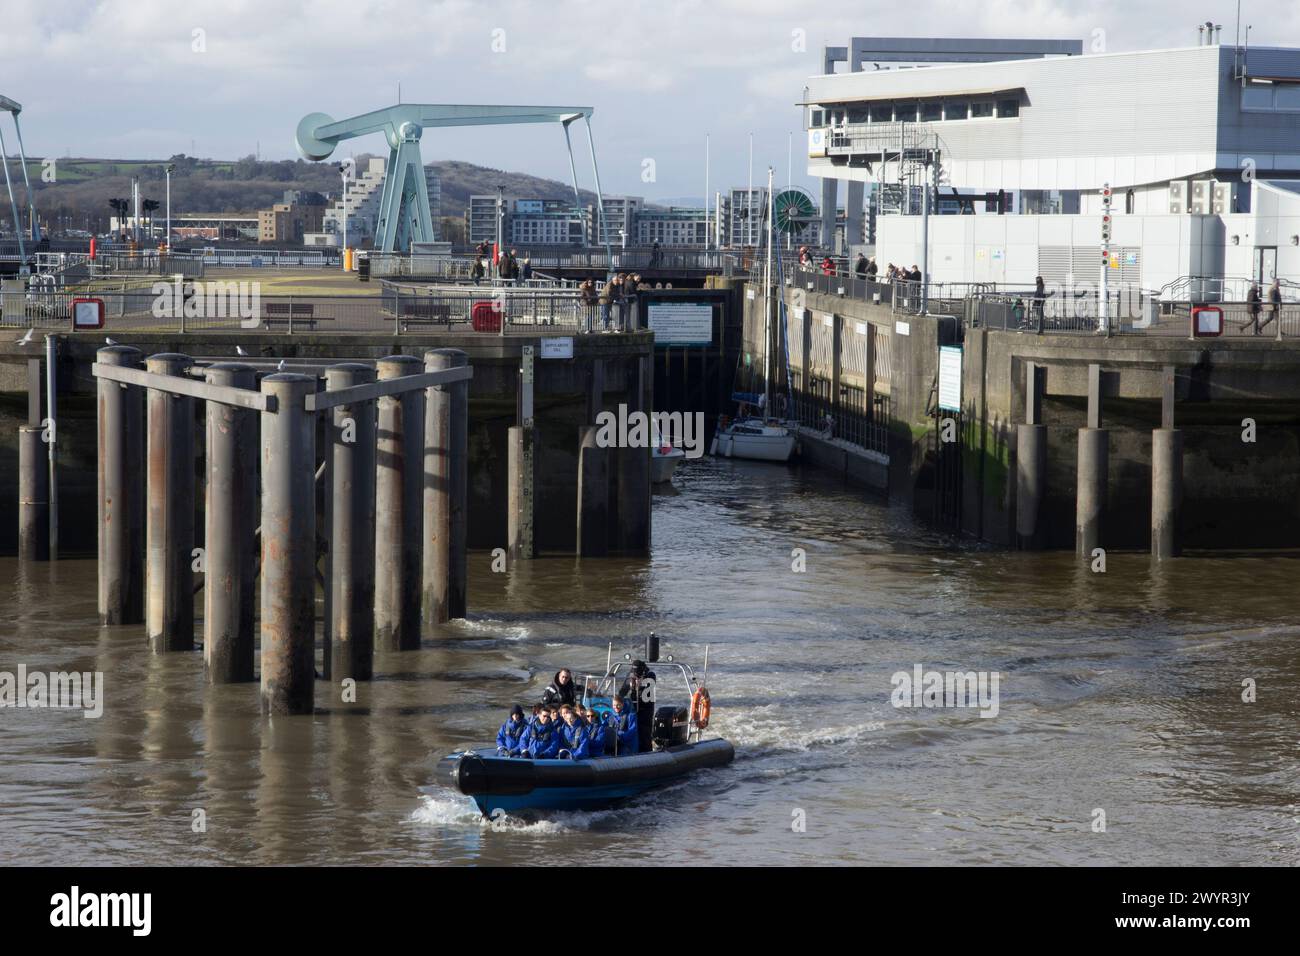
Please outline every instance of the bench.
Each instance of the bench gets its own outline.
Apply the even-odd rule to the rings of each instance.
[[[314,313],[314,303],[267,303],[264,308],[264,312],[262,325],[264,329],[273,330],[277,325],[291,326],[300,326],[310,329],[315,329],[318,319]]]
[[[400,315],[402,330],[406,330],[413,325],[441,325],[450,326],[451,320],[451,306],[446,303],[415,301],[400,303]]]

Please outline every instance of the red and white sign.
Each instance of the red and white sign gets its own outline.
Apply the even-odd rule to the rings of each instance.
[[[83,330],[100,329],[104,328],[104,304],[102,299],[94,298],[73,298],[72,303],[73,331]]]
[[[1194,306],[1191,311],[1192,337],[1211,337],[1223,335],[1223,314],[1221,308],[1212,306]]]

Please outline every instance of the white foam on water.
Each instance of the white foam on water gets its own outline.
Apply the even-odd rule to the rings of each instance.
[[[529,640],[532,636],[532,632],[528,625],[520,624],[508,624],[500,620],[489,618],[481,619],[464,619],[451,622],[453,626],[472,635],[512,641],[522,641]]]
[[[495,833],[513,833],[546,836],[562,835],[589,830],[615,820],[633,810],[631,806],[595,811],[536,811],[526,816],[498,815],[494,820],[483,817],[474,802],[467,797],[454,797],[441,790],[439,795],[426,794],[408,819],[412,822],[432,826],[466,828]],[[637,814],[645,816],[642,808]]]
[[[785,705],[772,704],[753,708],[728,709],[726,720],[713,721],[709,729],[732,742],[737,748],[799,752],[821,747],[860,743],[884,733],[889,723],[884,720],[873,720],[835,726],[811,727],[798,721],[799,710]]]

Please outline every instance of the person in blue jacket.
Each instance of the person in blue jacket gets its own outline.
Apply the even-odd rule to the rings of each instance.
[[[582,715],[586,725],[589,737],[589,752],[592,757],[604,757],[607,747],[607,725],[604,716],[594,708],[586,708]]]
[[[615,743],[616,755],[629,755],[638,753],[638,728],[636,711],[625,704],[623,697],[615,695],[612,699],[613,712],[610,716],[610,733]]]
[[[549,712],[544,710],[539,713],[537,720],[525,733],[521,748],[521,755],[536,759],[547,759],[556,757],[561,745],[559,730],[550,718]]]
[[[512,708],[508,717],[499,730],[496,738],[498,753],[505,756],[516,756],[520,752],[523,735],[528,728],[528,724],[525,720],[522,707],[516,704]]]
[[[562,722],[558,730],[560,755],[568,754],[573,760],[586,759],[591,756],[589,735],[585,724],[578,716],[575,708],[565,703],[561,708]]]

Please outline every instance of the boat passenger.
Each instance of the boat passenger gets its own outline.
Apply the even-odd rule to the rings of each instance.
[[[561,742],[557,727],[551,720],[549,711],[544,710],[539,713],[537,722],[527,730],[522,742],[521,755],[536,759],[545,759],[554,758],[559,751]]]
[[[545,706],[550,707],[566,704],[572,705],[576,703],[576,686],[573,680],[571,671],[567,668],[561,668],[555,675],[553,681],[544,691],[541,703]]]
[[[557,735],[560,741],[558,756],[566,755],[576,760],[587,759],[591,756],[590,747],[590,738],[585,724],[578,718],[576,708],[567,704],[561,708],[562,721]]]
[[[497,743],[498,753],[505,756],[516,756],[520,751],[522,737],[529,727],[528,723],[524,718],[522,707],[516,704],[512,708],[508,717],[499,730],[497,736]]]
[[[610,725],[609,742],[614,746],[616,755],[630,755],[638,752],[638,732],[637,717],[634,709],[626,706],[622,696],[614,696],[612,700],[613,712],[610,716]]]
[[[597,711],[593,708],[588,708],[583,715],[590,740],[589,748],[590,756],[595,757],[603,757],[606,752],[608,734],[606,719]]]
[[[638,752],[650,752],[655,704],[654,686],[656,678],[654,672],[649,670],[642,660],[634,660],[631,666],[632,674],[624,681],[618,695],[627,698],[635,705],[629,709],[635,710],[638,734]]]
[[[531,713],[527,720],[527,724],[530,728],[535,723],[539,714],[543,708],[541,704],[532,704]]]

